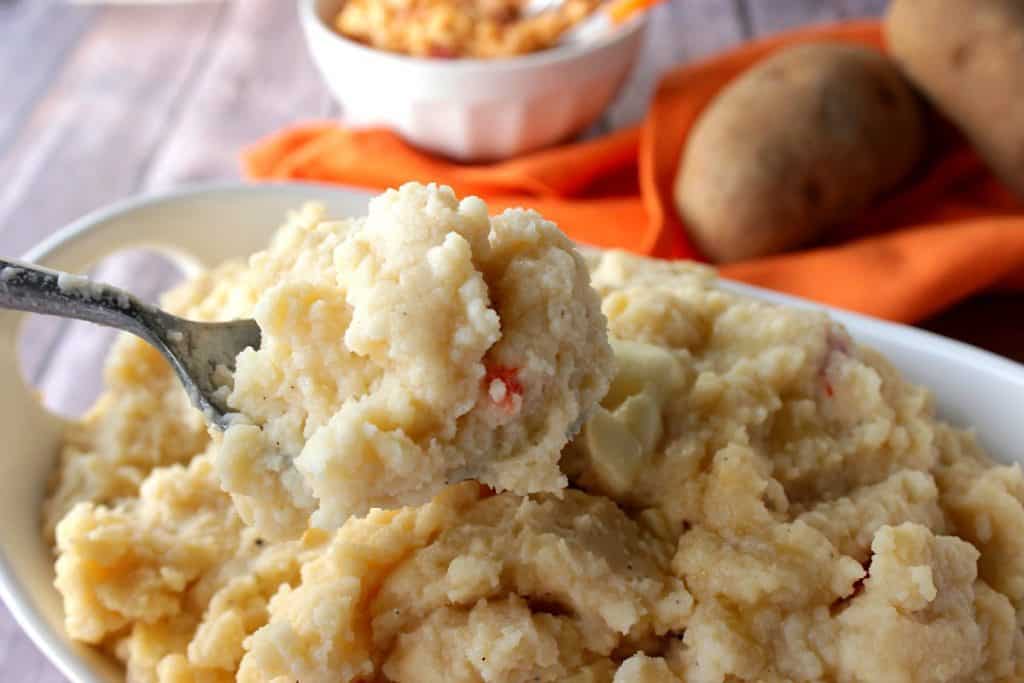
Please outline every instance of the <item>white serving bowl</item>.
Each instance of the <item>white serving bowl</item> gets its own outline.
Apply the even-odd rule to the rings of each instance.
[[[356,126],[384,126],[392,128],[416,146],[463,161],[500,160],[565,140],[585,129],[601,115],[627,76],[641,45],[646,18],[638,16],[601,39],[576,42],[524,56],[491,60],[469,59],[448,60],[410,57],[370,48],[339,35],[331,25],[344,0],[299,0],[299,14],[312,56],[342,108],[345,121]]]
[[[52,557],[40,534],[42,504],[48,478],[54,468],[64,421],[45,410],[19,374],[16,343],[21,314],[0,310],[0,432],[5,444],[0,461],[0,594],[17,621],[45,654],[74,683],[121,683],[125,679],[119,669],[90,649],[71,642],[63,633],[60,599],[53,585]],[[151,247],[167,253],[189,271],[261,249],[288,210],[310,199],[323,202],[333,217],[364,214],[369,194],[351,189],[309,184],[207,186],[126,201],[86,216],[28,253],[24,259],[62,270],[81,272],[111,253],[129,247]],[[810,302],[731,282],[722,282],[725,288],[789,305],[826,309],[860,341],[883,351],[908,378],[933,389],[940,414],[956,424],[975,426],[982,442],[996,458],[1007,462],[1024,460],[1024,422],[1019,415],[1024,402],[1024,367],[993,354],[923,331],[817,305]]]

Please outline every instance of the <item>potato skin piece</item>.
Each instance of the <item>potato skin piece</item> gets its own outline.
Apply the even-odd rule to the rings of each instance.
[[[995,172],[1015,193],[1024,198],[1024,3],[1020,0],[894,0],[890,5],[884,24],[886,38],[892,55],[908,77],[931,99],[935,106],[961,128],[981,156]]]
[[[694,242],[709,258],[722,263],[780,252],[814,240],[829,227],[855,217],[879,194],[893,187],[913,169],[924,146],[923,116],[917,98],[892,62],[876,51],[864,47],[836,43],[803,45],[785,49],[758,64],[727,85],[699,118],[684,151],[675,184],[675,202]]]

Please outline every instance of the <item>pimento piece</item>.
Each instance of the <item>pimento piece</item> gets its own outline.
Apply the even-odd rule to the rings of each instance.
[[[428,55],[430,58],[441,59],[455,59],[460,55],[451,47],[440,45],[432,45],[428,50]]]
[[[486,374],[483,380],[483,389],[491,402],[510,415],[518,412],[524,390],[523,386],[518,377],[518,368],[499,365],[488,365]]]
[[[843,335],[838,334],[836,329],[833,325],[829,325],[826,334],[826,344],[830,355],[833,352],[837,352],[843,355],[849,355],[850,349],[849,340]]]

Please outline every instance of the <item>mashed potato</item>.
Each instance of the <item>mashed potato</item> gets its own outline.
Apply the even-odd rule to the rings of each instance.
[[[281,273],[255,304],[255,316],[264,334],[260,349],[240,353],[228,404],[242,414],[228,430],[213,457],[227,491],[235,498],[243,518],[274,538],[299,535],[309,524],[332,529],[373,507],[389,508],[426,502],[447,483],[472,477],[497,489],[523,494],[563,489],[567,481],[558,467],[559,453],[583,416],[606,391],[612,359],[598,297],[589,285],[589,271],[564,234],[532,211],[509,211],[489,219],[486,205],[474,196],[459,202],[449,188],[408,184],[372,200],[367,218],[318,224],[296,242],[287,236],[253,258],[249,269]]]
[[[777,681],[1012,681],[1024,678],[1024,479],[1018,466],[995,466],[968,433],[936,420],[927,391],[906,383],[879,354],[859,346],[823,313],[775,307],[720,290],[711,271],[691,264],[658,262],[615,252],[585,254],[615,352],[615,377],[578,435],[560,454],[568,489],[523,495],[467,481],[442,488],[429,502],[352,518],[333,532],[314,528],[291,540],[274,541],[247,523],[219,484],[217,466],[231,440],[208,440],[166,366],[140,341],[122,339],[108,369],[109,391],[70,433],[47,512],[50,534],[56,524],[57,574],[69,633],[124,660],[130,680],[137,683],[394,681],[619,683]],[[311,210],[295,215],[267,252],[245,265],[227,264],[181,287],[166,302],[176,311],[200,319],[230,318],[257,311],[306,273],[329,272],[337,249],[356,228],[338,229]],[[278,398],[279,416],[323,406],[311,393]],[[306,340],[312,315],[302,314],[279,333]],[[265,439],[270,416],[253,432]],[[234,390],[248,396],[244,378]]]

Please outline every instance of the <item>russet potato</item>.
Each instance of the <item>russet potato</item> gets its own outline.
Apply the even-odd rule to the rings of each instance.
[[[730,262],[780,252],[815,240],[832,226],[854,218],[878,196],[899,183],[917,164],[924,142],[923,118],[918,100],[897,69],[885,56],[869,48],[844,44],[808,44],[782,50],[751,69],[726,86],[700,117],[683,152],[674,190],[676,204],[692,239],[706,255],[717,262]]]
[[[978,152],[1002,180],[1020,196],[1024,198],[1024,1],[1014,0],[893,0],[885,20],[885,32],[891,53],[903,71],[945,115],[961,128]]]

